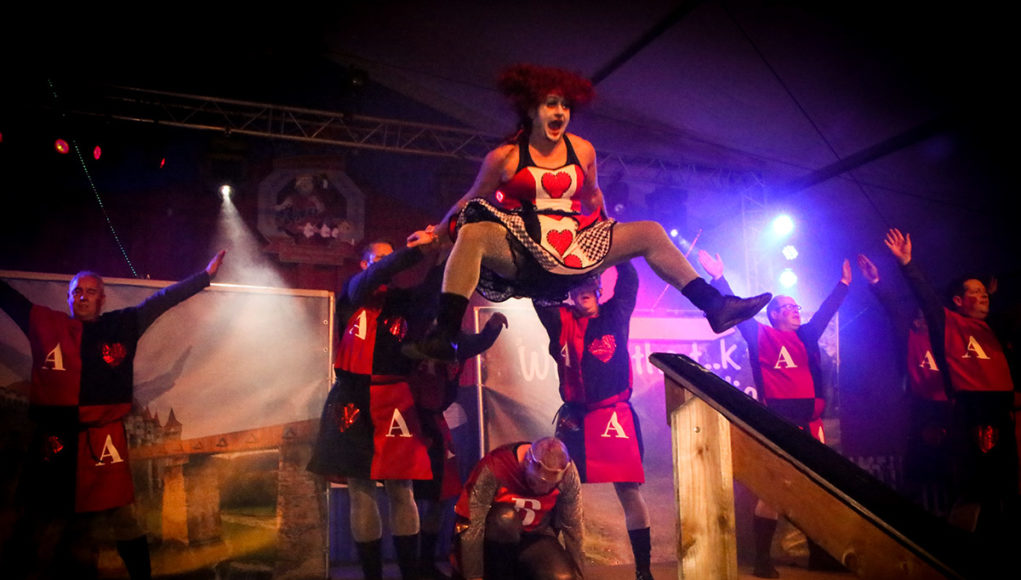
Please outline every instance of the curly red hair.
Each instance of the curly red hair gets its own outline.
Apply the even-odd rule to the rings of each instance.
[[[594,97],[594,90],[591,81],[575,73],[563,69],[529,64],[516,64],[504,70],[499,77],[498,86],[501,91],[511,102],[516,112],[522,120],[527,120],[529,110],[543,102],[550,93],[560,94],[573,106],[583,106],[591,102]]]

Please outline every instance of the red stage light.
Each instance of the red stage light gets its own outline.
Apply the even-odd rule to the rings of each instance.
[[[159,167],[160,169],[164,168],[166,162],[166,158],[164,157],[160,159]]]
[[[94,149],[93,152],[93,156],[95,160],[99,160],[101,158],[102,152],[101,148],[98,144]]]
[[[68,142],[62,139],[56,139],[54,146],[56,151],[61,154],[65,154],[69,153],[70,149]]]

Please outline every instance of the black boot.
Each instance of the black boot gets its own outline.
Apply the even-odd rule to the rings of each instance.
[[[739,323],[752,317],[768,304],[772,297],[771,293],[765,293],[749,298],[742,298],[731,295],[724,295],[701,278],[697,278],[686,284],[681,293],[686,297],[698,308],[704,312],[712,330],[717,334],[721,333]]]
[[[440,296],[438,313],[435,326],[420,340],[407,343],[402,346],[402,354],[407,357],[418,360],[435,360],[445,362],[455,362],[457,358],[457,346],[456,339],[460,332],[462,320],[469,301],[466,297],[451,293],[442,293]]]
[[[419,565],[419,574],[421,580],[449,580],[450,577],[441,571],[436,565],[436,547],[439,539],[438,534],[429,532],[420,532]]]
[[[779,578],[780,576],[773,564],[770,552],[774,533],[777,526],[777,520],[755,516],[753,520],[753,532],[755,543],[755,562],[752,575],[761,578]]]
[[[382,566],[381,540],[377,539],[367,542],[355,542],[357,552],[365,580],[383,580]]]
[[[147,537],[144,535],[133,539],[124,541],[118,541],[116,544],[117,551],[123,561],[128,573],[128,577],[132,580],[151,580],[151,568],[150,555]]]
[[[397,560],[398,566],[400,570],[402,580],[418,580],[419,576],[418,572],[419,552],[419,534],[411,535],[394,535],[393,539]]]
[[[641,529],[632,530],[628,530],[629,537],[635,562],[636,572],[636,580],[654,580],[651,571],[651,539],[650,528],[646,527]]]

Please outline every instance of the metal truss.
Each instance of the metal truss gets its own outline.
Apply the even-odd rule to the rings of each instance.
[[[75,114],[100,116],[117,120],[223,133],[227,135],[239,135],[414,154],[479,160],[499,143],[499,138],[471,130],[286,106],[124,87],[109,87],[97,102],[76,105],[73,110]]]
[[[391,152],[463,159],[478,162],[502,141],[502,137],[467,129],[287,106],[125,87],[105,87],[94,100],[74,102],[71,107],[73,114],[95,116],[123,121],[222,133]],[[720,190],[741,189],[759,178],[753,172],[690,164],[644,156],[602,152],[598,160],[601,177],[632,180],[664,185],[689,186],[695,181]]]

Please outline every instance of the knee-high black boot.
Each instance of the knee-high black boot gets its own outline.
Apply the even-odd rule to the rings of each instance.
[[[147,536],[144,535],[130,540],[122,541],[118,541],[116,544],[117,551],[123,561],[131,580],[151,580],[151,567],[150,554]]]
[[[635,562],[636,572],[636,580],[654,580],[651,571],[651,529],[647,527],[642,529],[628,530],[629,537]]]
[[[398,564],[401,574],[402,580],[418,580],[419,576],[418,572],[419,554],[419,534],[413,534],[411,535],[394,535],[393,540]]]
[[[420,532],[419,561],[419,574],[421,580],[449,580],[449,577],[440,570],[436,565],[436,549],[439,538],[438,534],[429,532]]]
[[[461,328],[461,323],[469,302],[469,298],[453,293],[441,293],[440,298],[436,324],[423,339],[403,344],[402,353],[409,358],[454,362],[457,357],[457,345],[456,340]]]
[[[768,304],[772,297],[771,293],[765,293],[749,298],[741,298],[731,295],[724,295],[701,278],[696,278],[684,286],[681,293],[691,301],[694,305],[705,313],[712,330],[716,333],[721,333],[739,323],[752,317],[760,310]]]
[[[362,569],[365,580],[382,580],[382,565],[381,542],[380,538],[366,542],[355,542],[356,549]]]
[[[755,561],[753,575],[762,578],[779,578],[779,573],[774,566],[771,557],[771,547],[778,520],[756,516],[753,519],[753,532],[755,543]]]

